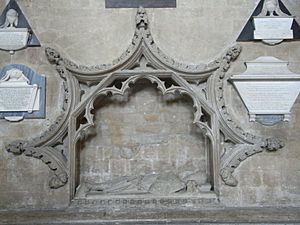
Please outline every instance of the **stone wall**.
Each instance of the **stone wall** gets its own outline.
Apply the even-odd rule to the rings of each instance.
[[[67,206],[69,201],[69,191],[67,186],[54,190],[49,188],[47,179],[49,172],[48,167],[39,160],[22,156],[16,157],[4,150],[4,143],[19,139],[28,139],[38,136],[47,129],[59,114],[61,106],[60,97],[62,81],[57,73],[47,60],[44,53],[44,47],[49,46],[54,47],[67,57],[81,64],[97,64],[108,63],[119,56],[128,46],[134,33],[136,9],[105,9],[103,0],[75,0],[71,2],[66,0],[41,0],[37,1],[25,0],[17,0],[19,4],[39,39],[43,48],[31,48],[23,51],[17,52],[11,61],[10,54],[0,51],[0,66],[2,67],[12,62],[26,65],[47,77],[46,120],[27,120],[17,123],[10,123],[1,119],[0,127],[0,209],[48,209],[63,208]],[[300,155],[298,151],[300,130],[300,105],[299,98],[293,108],[291,121],[287,123],[281,123],[273,127],[266,127],[259,124],[249,123],[247,112],[236,91],[228,83],[226,99],[231,113],[244,129],[250,132],[266,136],[279,136],[286,140],[286,146],[278,152],[264,153],[252,157],[245,161],[234,174],[239,180],[239,185],[235,187],[221,186],[220,200],[222,205],[229,206],[300,206],[300,185],[299,181],[300,171]],[[218,56],[227,47],[234,43],[255,7],[258,1],[240,0],[177,0],[177,9],[151,9],[147,10],[150,20],[151,30],[158,46],[168,55],[180,61],[195,64],[201,62],[207,63]],[[289,69],[300,74],[300,42],[285,42],[277,46],[271,47],[258,42],[241,43],[244,50],[227,75],[242,73],[245,69],[244,61],[252,60],[260,56],[267,55],[273,56],[290,62]],[[113,117],[110,121],[118,123],[119,117],[114,117],[115,109],[122,110],[131,110],[132,103],[127,105],[114,103],[98,111],[97,122],[102,125],[101,116]],[[187,125],[191,122],[190,109],[182,102],[178,105],[166,107],[172,111],[170,115],[183,111],[178,120],[182,119],[189,123],[183,123],[182,132],[191,128]],[[137,92],[139,102],[148,102],[152,100],[150,109],[161,107],[163,103],[157,98],[157,92],[147,91],[145,95]],[[300,6],[298,0],[283,0],[287,7],[300,23]],[[142,119],[155,120],[156,114],[147,117],[135,111],[136,115],[123,117],[130,123],[135,124],[138,117]],[[187,147],[184,134],[175,149],[183,149]],[[155,126],[150,126],[148,121],[145,127],[135,127],[134,129],[146,129],[139,132],[150,132],[151,127],[155,132]],[[91,154],[92,138],[82,150],[87,150],[85,154]],[[104,136],[96,140],[96,145],[102,147],[102,141],[110,141]],[[201,137],[188,149],[195,150],[195,145],[202,142]],[[0,1],[0,12],[5,8],[5,1]],[[160,125],[169,121],[170,117],[159,120]],[[140,145],[145,144],[141,135],[138,139]],[[126,132],[133,127],[128,126],[124,128]],[[172,131],[168,135],[178,135]],[[172,125],[166,129],[172,130]],[[170,147],[166,154],[170,154]]]

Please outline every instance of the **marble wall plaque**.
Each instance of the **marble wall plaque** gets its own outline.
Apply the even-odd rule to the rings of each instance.
[[[253,19],[255,28],[254,35],[254,39],[259,40],[263,40],[265,43],[273,45],[281,42],[285,39],[293,39],[293,30],[291,29],[294,19],[294,17],[254,17]]]
[[[5,83],[0,81],[0,111],[4,112],[8,112],[12,111],[19,112],[26,111],[30,113],[33,111],[39,110],[39,92],[37,84],[31,85],[26,84],[28,85],[22,84],[18,85],[11,85],[9,80]]]
[[[248,110],[250,115],[263,114],[269,114],[274,115],[283,114],[288,115],[299,93],[299,83],[294,83],[293,81],[289,81],[284,82],[280,81],[235,81],[235,85],[239,91],[240,95],[243,96],[243,100]]]
[[[247,71],[240,75],[235,75],[231,78],[243,101],[249,112],[250,117],[250,121],[265,121],[261,118],[268,115],[283,115],[283,120],[288,121],[291,109],[299,94],[300,90],[300,75],[290,72],[287,67],[288,63],[277,59],[273,57],[262,57],[250,62],[246,62],[247,67]],[[274,118],[276,117],[269,117],[267,121],[268,125],[272,124],[269,118]],[[281,116],[277,116],[273,123],[278,122],[278,118]],[[258,120],[256,115],[260,115]]]
[[[5,50],[12,51],[19,50],[26,47],[27,45],[28,40],[29,36],[29,33],[27,28],[13,28],[9,29],[0,29],[0,49]]]
[[[279,36],[281,35],[287,38],[284,39],[290,39],[291,30],[293,31],[293,35],[292,40],[300,40],[300,27],[295,18],[286,7],[283,1],[279,0],[260,0],[243,29],[238,38],[237,41],[244,41],[263,40],[263,35],[266,35],[267,40],[271,43],[263,42],[269,45],[275,44],[281,41],[281,39],[277,41],[272,40],[273,37],[270,39],[271,34],[274,33],[274,36]],[[292,25],[290,26],[284,23],[285,18],[292,21]],[[262,26],[262,27],[255,31],[255,26]],[[272,32],[264,32],[265,29],[270,29]],[[254,33],[258,37],[254,39]],[[288,28],[281,29],[283,26]],[[270,20],[265,20],[270,18]],[[263,26],[267,26],[265,28]],[[260,31],[263,30],[263,32]]]
[[[0,45],[1,45],[0,49],[8,51],[14,51],[14,47],[17,51],[24,48],[20,46],[29,47],[41,47],[40,43],[38,39],[22,11],[18,4],[16,0],[11,0],[7,2],[6,0],[7,4],[3,11],[0,15],[0,37]],[[26,46],[23,45],[27,35]]]
[[[293,39],[293,30],[291,29],[293,24],[294,19],[295,18],[282,11],[279,0],[265,0],[263,6],[259,15],[253,17],[253,21],[255,29],[254,34],[254,40],[261,40],[265,43],[270,45],[274,45],[279,43],[286,39]]]
[[[45,114],[45,77],[39,75],[35,72],[29,68],[23,65],[16,64],[12,64],[5,67],[0,71],[0,118],[6,119],[10,121],[19,121],[25,118],[44,118]]]

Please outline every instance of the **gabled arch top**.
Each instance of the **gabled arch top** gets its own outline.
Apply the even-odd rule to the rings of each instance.
[[[207,64],[189,65],[179,62],[166,55],[156,44],[150,32],[148,17],[144,8],[139,8],[136,17],[136,29],[132,40],[129,46],[121,56],[108,64],[102,64],[89,66],[85,65],[79,65],[69,59],[64,58],[62,59],[67,69],[73,73],[81,81],[87,80],[91,81],[98,81],[104,78],[106,74],[112,71],[123,70],[128,68],[130,64],[142,54],[146,54],[148,55],[147,59],[151,61],[151,63],[161,65],[157,67],[166,68],[179,74],[188,81],[197,81],[206,80],[215,71],[219,68],[222,61],[222,56]]]

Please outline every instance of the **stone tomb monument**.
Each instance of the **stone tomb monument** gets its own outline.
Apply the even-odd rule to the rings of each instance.
[[[9,65],[0,70],[0,117],[10,121],[19,121],[25,118],[43,118],[45,114],[45,77],[39,75],[29,68],[23,65],[13,64],[15,65]]]
[[[91,66],[79,65],[63,56],[52,48],[46,48],[46,54],[50,63],[54,65],[63,80],[62,107],[60,115],[48,129],[38,137],[27,140],[17,140],[6,145],[7,151],[17,155],[37,158],[49,166],[49,188],[56,189],[68,185],[70,203],[69,207],[77,209],[121,209],[126,210],[130,208],[141,209],[193,209],[219,205],[220,187],[222,182],[229,186],[236,186],[239,182],[234,176],[234,172],[244,160],[264,151],[276,151],[284,146],[284,142],[275,137],[259,137],[244,131],[232,118],[225,103],[224,87],[228,79],[227,72],[233,62],[241,52],[241,46],[232,46],[219,57],[207,64],[187,65],[168,57],[156,44],[151,34],[147,14],[141,7],[137,12],[135,32],[132,41],[125,52],[111,63]]]

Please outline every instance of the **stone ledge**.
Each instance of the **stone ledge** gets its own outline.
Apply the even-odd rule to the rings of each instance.
[[[0,224],[26,225],[33,224],[35,225],[40,224],[46,225],[55,224],[59,224],[61,225],[68,224],[132,224],[136,225],[141,224],[190,224],[230,224],[234,223],[239,224],[260,224],[264,223],[271,224],[300,224],[300,208],[232,208],[222,209],[217,209],[196,211],[137,211],[139,210],[131,211],[117,212],[109,211],[85,212],[65,210],[57,211],[4,211],[0,212]]]

